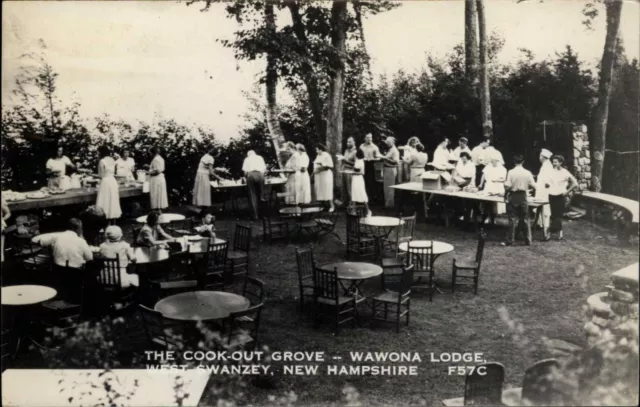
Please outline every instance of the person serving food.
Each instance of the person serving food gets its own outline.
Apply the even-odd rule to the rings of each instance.
[[[68,167],[75,169],[76,167],[67,156],[64,155],[64,151],[62,147],[58,147],[56,151],[55,157],[49,159],[46,163],[46,170],[48,177],[48,188],[60,188],[63,180],[66,176],[66,171]]]

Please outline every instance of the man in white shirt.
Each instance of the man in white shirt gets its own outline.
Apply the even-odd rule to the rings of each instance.
[[[514,158],[515,167],[508,171],[506,180],[504,184],[505,190],[505,201],[507,204],[507,210],[511,232],[507,240],[501,244],[508,247],[514,243],[516,232],[522,223],[525,227],[525,245],[530,246],[532,238],[529,216],[527,194],[529,189],[535,189],[535,181],[531,172],[527,170],[523,167],[524,158],[520,155],[516,155]]]
[[[546,149],[542,149],[539,158],[541,163],[541,167],[537,177],[535,198],[541,200],[548,200],[549,193],[545,186],[548,182],[548,178],[553,167],[550,161],[552,154],[552,152]],[[538,214],[543,230],[545,240],[549,237],[550,217],[550,205],[542,205],[539,210]]]
[[[468,139],[465,137],[461,137],[459,140],[459,144],[451,153],[449,159],[451,161],[459,161],[460,157],[461,152],[467,152],[471,157],[471,151],[468,146]]]
[[[263,193],[264,177],[266,170],[266,165],[263,158],[252,150],[250,150],[244,160],[242,170],[245,176],[249,194],[249,199],[253,215],[253,219],[257,221],[259,214],[259,205],[262,200]]]
[[[51,247],[52,249],[54,263],[58,266],[65,267],[81,268],[87,261],[93,260],[93,254],[88,244],[85,239],[81,237],[82,233],[82,222],[75,218],[70,219],[66,232],[56,233],[45,239],[40,239],[40,245],[44,247]]]

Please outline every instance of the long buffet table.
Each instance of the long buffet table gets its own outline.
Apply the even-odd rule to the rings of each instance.
[[[53,207],[88,203],[95,203],[97,196],[97,188],[68,189],[64,194],[56,194],[45,198],[37,199],[27,199],[19,201],[8,202],[9,208],[12,212],[35,210]],[[137,186],[133,187],[120,187],[119,192],[120,198],[126,198],[135,197],[143,195],[142,186]]]
[[[480,192],[451,191],[432,189],[424,189],[422,183],[414,182],[409,183],[400,184],[390,187],[397,190],[424,194],[423,195],[424,213],[426,218],[428,215],[428,211],[426,195],[429,194],[452,197],[461,199],[479,201],[499,203],[504,203],[504,197],[492,195],[485,195]],[[528,203],[531,208],[537,209],[549,203],[547,200],[535,200],[530,197]],[[396,201],[400,201],[397,198]]]

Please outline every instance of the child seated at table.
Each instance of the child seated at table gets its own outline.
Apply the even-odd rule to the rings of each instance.
[[[203,211],[201,214],[201,219],[200,224],[195,227],[194,226],[194,230],[204,237],[215,239],[216,237],[215,216],[210,213]]]
[[[101,258],[110,259],[119,258],[120,273],[121,285],[123,289],[132,286],[139,287],[139,276],[136,274],[129,274],[127,270],[130,263],[135,263],[136,260],[133,249],[130,244],[122,240],[123,233],[120,227],[116,226],[108,226],[105,231],[105,235],[106,241],[99,246],[99,254]]]

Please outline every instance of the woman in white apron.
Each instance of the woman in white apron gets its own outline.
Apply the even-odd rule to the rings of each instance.
[[[122,156],[116,160],[116,175],[126,177],[126,181],[134,181],[135,179],[134,175],[135,171],[135,163],[134,159],[130,156],[129,151],[125,149],[122,152]]]
[[[152,147],[150,151],[154,157],[151,162],[149,170],[149,184],[150,206],[151,210],[161,210],[168,207],[168,202],[166,182],[164,174],[165,168],[165,164],[164,160],[160,155],[158,147]]]
[[[298,161],[298,165],[300,174],[300,181],[297,185],[297,202],[300,203],[306,204],[311,202],[311,185],[309,172],[308,168],[310,164],[310,159],[306,152],[306,148],[301,144],[297,144],[296,149],[299,155]]]
[[[507,171],[501,162],[501,157],[496,154],[492,154],[490,157],[491,163],[484,167],[481,182],[484,191],[490,194],[498,195],[499,194],[504,194],[505,190],[504,185],[507,175]],[[495,225],[495,218],[498,213],[504,213],[505,209],[503,204],[487,202],[483,204],[482,223],[483,225],[489,217],[492,225]]]
[[[316,148],[317,156],[314,162],[314,171],[316,200],[320,202],[328,202],[330,207],[330,211],[334,212],[333,193],[333,161],[331,156],[327,151],[327,147],[319,143]]]
[[[294,144],[291,142],[286,143],[286,148],[290,155],[289,159],[285,165],[285,170],[289,171],[288,175],[288,179],[285,187],[287,195],[285,202],[288,204],[295,205],[298,203],[296,198],[297,185],[300,181],[299,158],[299,154],[298,154]]]
[[[118,183],[115,178],[115,161],[110,155],[111,153],[109,148],[105,146],[101,146],[98,151],[101,158],[98,167],[98,173],[101,179],[98,192],[96,205],[104,211],[106,219],[111,223],[115,223],[115,219],[119,218],[122,214],[120,205],[119,194],[119,188]]]
[[[542,149],[539,158],[541,163],[541,167],[536,181],[535,200],[548,200],[549,198],[548,188],[545,187],[549,182],[549,178],[553,169],[550,159],[553,156],[552,152],[546,149]],[[542,224],[544,239],[547,240],[550,236],[549,232],[550,224],[550,205],[543,205],[540,209],[540,216]]]
[[[200,207],[211,207],[211,193],[210,176],[213,172],[214,159],[212,154],[214,150],[210,150],[200,159],[194,183],[192,204],[195,206]]]
[[[46,164],[46,170],[48,177],[49,175],[48,186],[50,188],[60,188],[66,176],[67,167],[75,168],[75,166],[68,157],[64,155],[63,147],[59,147],[56,151],[56,156],[48,160]]]

